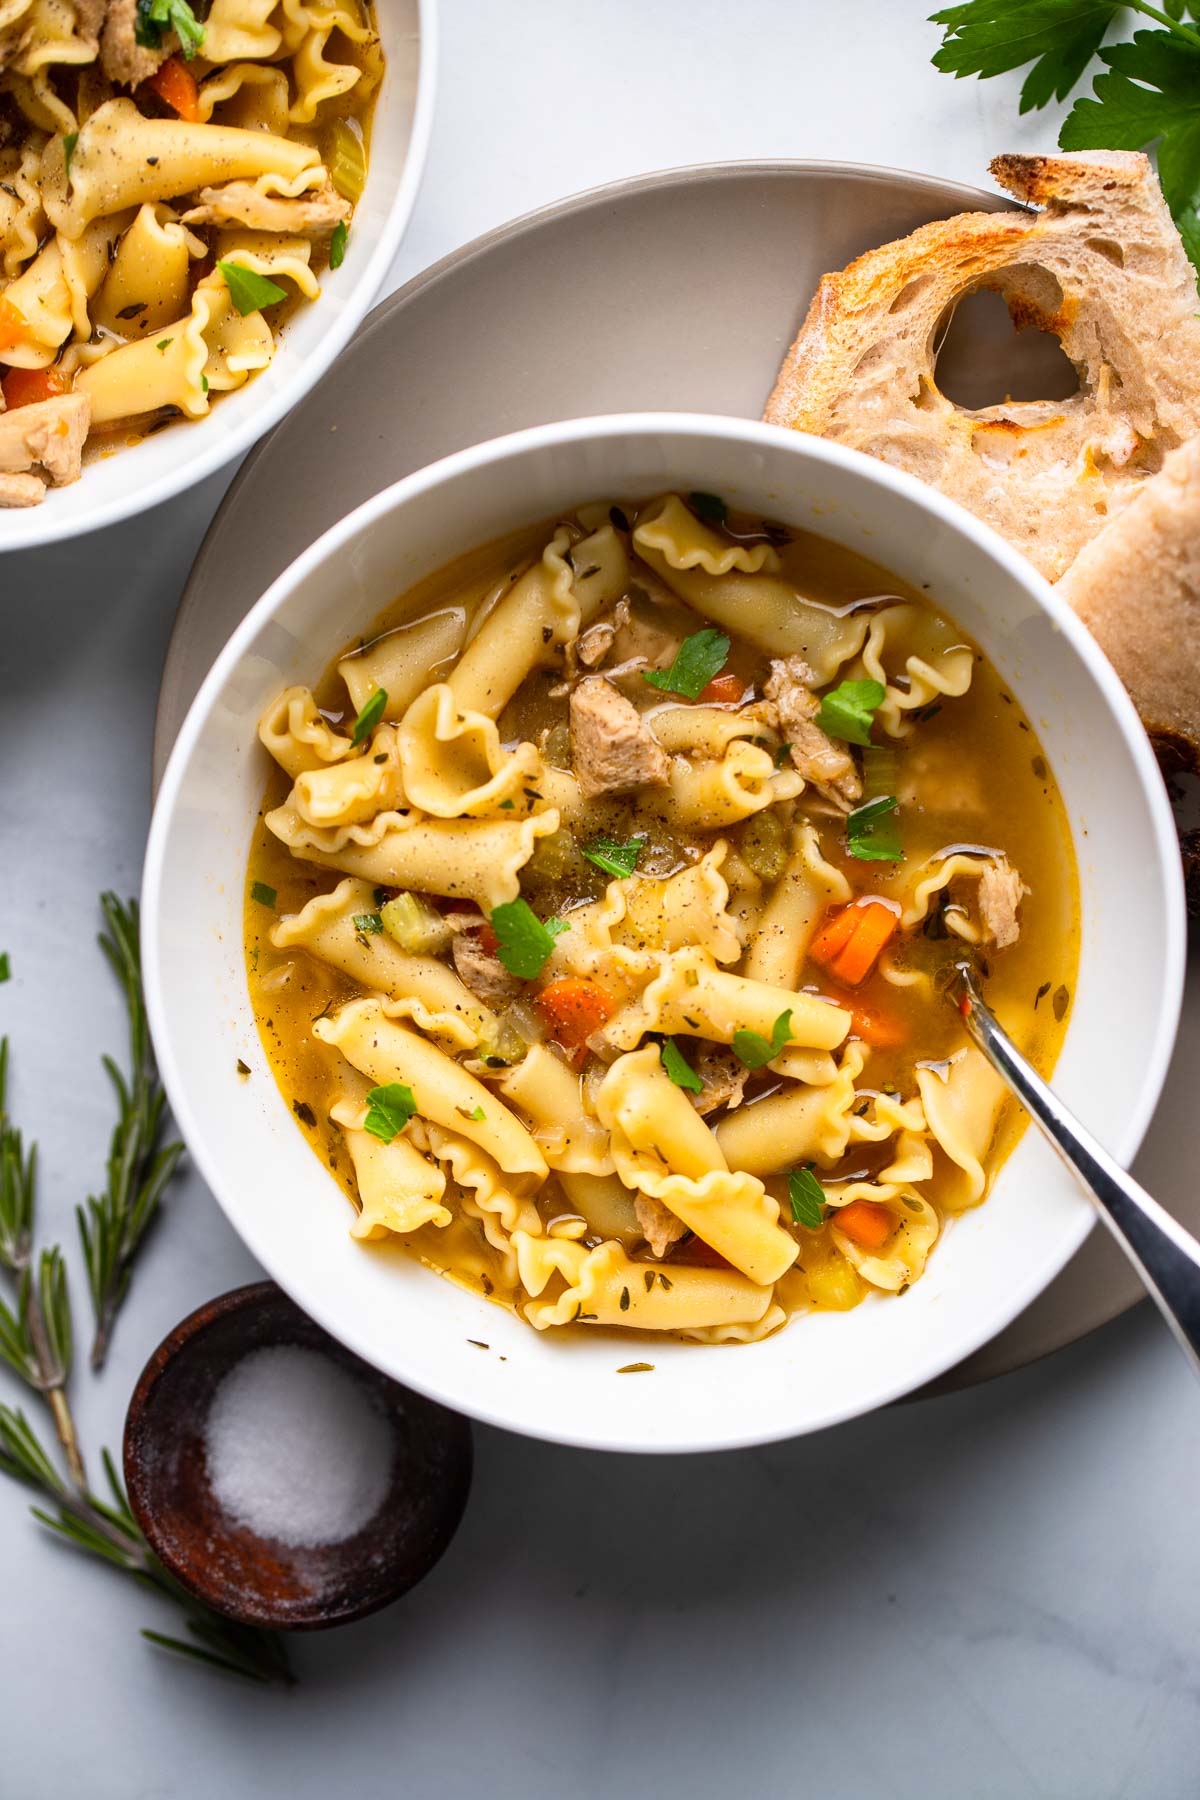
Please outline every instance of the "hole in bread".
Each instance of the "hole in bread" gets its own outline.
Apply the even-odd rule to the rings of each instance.
[[[1087,248],[1100,255],[1119,268],[1124,268],[1125,260],[1123,247],[1115,240],[1100,238],[1086,239]]]
[[[938,390],[955,405],[974,411],[1008,401],[1065,400],[1079,391],[1078,375],[1054,333],[1029,326],[1016,331],[1003,296],[998,292],[981,290],[964,296],[940,321],[934,342],[937,348],[935,365]]]

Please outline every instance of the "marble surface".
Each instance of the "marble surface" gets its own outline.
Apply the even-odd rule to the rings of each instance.
[[[837,1800],[1182,1800],[1196,1794],[1200,1728],[1197,1394],[1182,1361],[1145,1307],[1067,1352],[989,1386],[885,1412],[797,1444],[711,1459],[605,1459],[479,1431],[476,1487],[462,1531],[440,1568],[404,1604],[363,1624],[296,1644],[300,1690],[265,1696],[165,1659],[137,1637],[139,1625],[171,1629],[167,1611],[39,1534],[17,1489],[0,1486],[0,1794],[7,1800],[187,1800],[214,1792],[259,1800],[520,1794],[582,1800],[619,1793],[706,1799],[745,1789]],[[927,67],[936,38],[919,3],[746,0],[736,12],[711,0],[611,0],[600,6],[445,0],[441,92],[426,183],[394,282],[506,217],[579,188],[649,168],[736,157],[812,155],[891,163],[977,182],[995,149],[1049,147],[1055,118],[1016,119],[1016,80],[953,84]],[[149,810],[149,751],[157,677],[179,588],[226,480],[222,477],[154,516],[62,548],[0,561],[0,947],[11,954],[14,979],[0,990],[0,1028],[13,1038],[12,1108],[42,1146],[42,1228],[74,1247],[72,1209],[101,1174],[111,1116],[99,1055],[121,1044],[121,1006],[92,941],[100,889],[136,890]],[[74,1395],[89,1449],[119,1442],[126,1397],[147,1354],[186,1310],[256,1272],[197,1179],[185,1175],[143,1261],[103,1379],[77,1378]]]

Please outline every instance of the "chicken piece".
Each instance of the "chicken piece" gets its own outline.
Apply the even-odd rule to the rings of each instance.
[[[611,647],[614,664],[621,668],[667,668],[672,663],[682,640],[679,634],[647,616],[648,607],[635,605],[628,599],[621,599],[614,611],[615,637]],[[674,599],[664,588],[664,595],[669,601]]]
[[[86,395],[71,393],[9,410],[0,416],[0,472],[10,473],[27,471],[40,464],[55,485],[66,485],[78,479],[81,471],[81,453],[90,422],[90,401]]]
[[[511,1000],[523,991],[524,983],[507,969],[495,954],[484,949],[478,937],[469,931],[455,934],[452,944],[452,955],[457,974],[478,998],[488,1005]]]
[[[775,706],[780,731],[789,742],[792,762],[800,773],[839,804],[849,808],[861,798],[862,786],[852,755],[846,747],[833,741],[814,720],[820,704],[813,690],[816,677],[801,655],[772,660],[764,692],[767,700]]]
[[[575,770],[583,795],[589,799],[603,793],[626,793],[648,784],[666,784],[670,760],[634,706],[600,675],[589,675],[580,682],[570,697],[570,724]]]
[[[79,36],[95,45],[98,41],[108,8],[108,0],[75,0],[76,24],[76,31]]]
[[[687,1232],[687,1227],[662,1202],[651,1196],[640,1192],[635,1195],[634,1207],[636,1216],[652,1254],[657,1258],[663,1257]]]
[[[39,476],[28,472],[0,473],[0,508],[22,508],[40,504],[45,497],[46,485]]]
[[[1019,935],[1018,909],[1022,898],[1029,890],[1019,874],[1004,857],[987,861],[980,878],[978,889],[978,910],[985,941],[1001,950],[1017,942]]]
[[[578,664],[593,670],[602,662],[612,648],[615,640],[617,627],[615,619],[594,623],[575,640],[573,647]]]
[[[732,1109],[742,1104],[748,1071],[730,1048],[715,1046],[705,1046],[693,1059],[693,1067],[703,1084],[702,1092],[689,1095],[693,1107],[703,1116],[725,1107]]]
[[[218,225],[239,224],[251,229],[294,235],[317,237],[329,235],[338,223],[350,217],[351,207],[328,182],[322,187],[293,198],[261,194],[252,181],[240,180],[200,190],[199,203],[182,215],[185,224]]]
[[[164,29],[159,47],[150,48],[137,43],[138,0],[110,0],[100,38],[100,62],[106,76],[115,83],[132,86],[149,79],[169,57],[180,48],[178,39],[173,30]]]

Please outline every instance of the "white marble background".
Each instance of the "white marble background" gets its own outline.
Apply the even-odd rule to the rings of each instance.
[[[1186,1800],[1200,1787],[1198,1397],[1181,1361],[1145,1307],[1080,1346],[987,1388],[888,1412],[791,1445],[703,1460],[600,1459],[479,1430],[476,1490],[458,1540],[427,1583],[390,1613],[295,1647],[303,1685],[293,1695],[260,1694],[163,1658],[138,1639],[139,1624],[171,1628],[157,1605],[38,1533],[17,1490],[0,1487],[0,1788],[2,1800],[234,1800],[552,1795],[558,1800],[782,1794],[826,1800]],[[955,85],[928,68],[936,37],[920,0],[597,0],[445,0],[440,101],[426,182],[394,284],[502,219],[585,186],[656,167],[727,158],[810,155],[889,163],[976,182],[996,149],[1050,146],[1056,119],[1016,120],[1016,79]],[[120,1043],[120,1005],[92,941],[99,890],[137,888],[148,814],[150,737],[159,669],[177,596],[223,480],[146,518],[62,549],[0,560],[0,948],[11,952],[14,980],[0,989],[0,1026],[15,1042],[14,1110],[43,1146],[43,1227],[73,1241],[72,1206],[100,1176],[111,1115],[98,1055]],[[75,1384],[89,1446],[119,1443],[126,1398],[148,1352],[188,1309],[255,1272],[198,1180],[190,1174],[173,1189],[168,1217],[140,1269],[105,1378]]]

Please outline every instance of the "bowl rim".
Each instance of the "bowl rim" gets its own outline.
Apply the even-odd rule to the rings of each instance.
[[[339,1318],[273,1266],[270,1236],[249,1229],[223,1194],[209,1149],[209,1134],[196,1119],[176,1062],[160,973],[159,901],[171,824],[190,758],[230,675],[260,630],[297,586],[396,508],[411,504],[427,491],[494,462],[566,443],[627,436],[725,437],[750,446],[789,447],[798,455],[908,499],[998,562],[1067,640],[1117,727],[1137,774],[1156,845],[1166,929],[1153,1044],[1139,1072],[1136,1100],[1122,1132],[1105,1147],[1126,1168],[1138,1150],[1157,1106],[1174,1048],[1183,1000],[1187,945],[1186,901],[1173,815],[1154,752],[1132,701],[1100,647],[1052,586],[1015,547],[964,507],[905,472],[837,443],[761,422],[716,414],[649,412],[597,415],[534,426],[468,447],[414,472],[365,501],[328,529],[276,578],[228,639],[189,708],[161,780],[151,822],[142,882],[141,943],[147,1012],[161,1076],[177,1123],[197,1169],[238,1236],[281,1288],[328,1332],[369,1363],[376,1355],[354,1323]],[[807,1434],[876,1410],[934,1379],[1000,1331],[1039,1294],[1076,1252],[1096,1222],[1095,1212],[1081,1205],[1077,1230],[1063,1234],[1064,1251],[1051,1268],[1037,1270],[987,1312],[984,1331],[948,1357],[934,1346],[918,1366],[885,1383],[868,1404],[844,1403],[799,1426],[787,1419],[748,1431],[733,1429],[659,1446],[611,1432],[545,1430],[473,1394],[465,1397],[452,1383],[390,1367],[385,1372],[440,1403],[496,1427],[575,1447],[623,1452],[687,1453],[742,1448]]]
[[[382,230],[353,293],[330,328],[296,365],[296,370],[269,402],[252,409],[234,430],[210,429],[197,453],[143,485],[129,483],[123,496],[105,506],[101,517],[94,508],[81,507],[76,514],[60,518],[52,503],[30,510],[28,530],[9,543],[0,531],[0,556],[29,551],[106,529],[159,506],[196,486],[244,454],[276,426],[328,371],[372,310],[410,222],[424,174],[432,131],[438,76],[438,0],[413,0],[417,13],[418,65],[411,127],[402,173],[392,196]],[[201,422],[211,426],[218,413]]]

